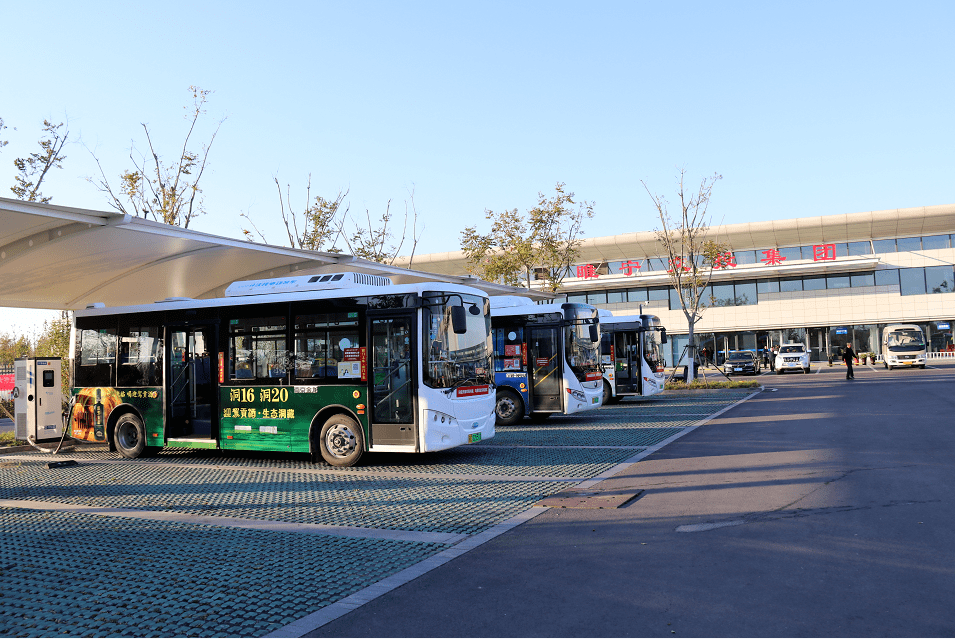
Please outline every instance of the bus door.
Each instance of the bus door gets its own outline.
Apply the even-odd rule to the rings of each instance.
[[[417,340],[412,313],[382,316],[368,312],[368,320],[370,328],[369,355],[371,372],[369,379],[371,404],[370,419],[370,433],[371,445],[415,445],[417,441],[415,423],[416,372],[414,368],[412,354],[417,352]]]
[[[168,369],[166,386],[168,399],[166,424],[168,436],[174,438],[213,438],[212,416],[216,403],[216,379],[217,369],[213,362],[217,362],[216,343],[216,325],[183,327],[169,327],[166,341]]]
[[[563,412],[561,389],[561,347],[559,331],[557,327],[528,327],[528,347],[529,353],[528,368],[531,372],[529,383],[531,391],[531,410],[543,412]]]
[[[618,369],[616,375],[617,393],[628,393],[639,392],[640,388],[641,372],[639,351],[638,344],[639,334],[632,331],[617,331],[615,335],[615,350],[618,363]]]

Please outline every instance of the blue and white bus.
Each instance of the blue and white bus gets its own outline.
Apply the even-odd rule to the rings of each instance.
[[[599,359],[600,330],[597,308],[586,304],[572,303],[534,304],[529,298],[510,296],[492,296],[491,301],[491,321],[495,371],[497,424],[513,425],[528,415],[539,420],[555,413],[569,414],[600,407],[602,395],[602,375]]]

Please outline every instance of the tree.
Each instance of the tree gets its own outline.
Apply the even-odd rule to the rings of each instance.
[[[15,158],[14,163],[18,173],[15,177],[15,184],[11,189],[17,199],[34,202],[47,203],[53,198],[41,195],[40,188],[50,169],[55,168],[62,169],[62,161],[67,159],[62,153],[69,136],[69,129],[61,130],[65,124],[53,124],[45,119],[43,131],[47,137],[39,140],[40,152],[32,153],[25,158]],[[5,146],[8,142],[0,141],[0,147]],[[0,129],[5,128],[0,119]]]
[[[401,235],[396,244],[393,240],[391,200],[387,202],[385,211],[377,223],[373,221],[370,210],[366,209],[365,223],[354,221],[349,214],[351,206],[345,202],[349,190],[340,191],[335,199],[331,200],[320,196],[311,197],[311,175],[309,175],[304,208],[300,213],[292,208],[290,185],[286,184],[286,192],[284,197],[278,179],[273,176],[279,195],[280,213],[290,245],[294,248],[339,253],[347,252],[361,258],[386,264],[393,264],[408,236],[408,223],[411,216],[412,260],[419,237],[417,233],[417,216],[413,188],[409,193],[409,200],[405,201],[404,221]],[[249,241],[255,241],[255,236],[267,243],[267,238],[258,228],[248,213],[242,213],[240,217],[245,217],[255,232],[243,227],[242,232]],[[351,223],[352,230],[346,231],[346,223]],[[343,242],[344,249],[337,244]]]
[[[342,225],[338,215],[348,191],[340,192],[334,200],[328,200],[318,195],[311,199],[311,174],[309,174],[303,211],[299,213],[293,209],[290,185],[286,184],[286,193],[284,197],[277,177],[272,176],[277,188],[281,217],[286,230],[290,246],[294,248],[338,253],[343,252],[336,245],[342,234]],[[268,244],[265,236],[256,225],[248,213],[241,213],[240,217],[245,217],[261,240]],[[249,241],[255,241],[253,232],[243,227],[242,232]],[[347,206],[343,215],[347,215]]]
[[[728,247],[715,241],[708,236],[710,230],[708,212],[713,186],[722,177],[718,174],[703,179],[698,190],[687,192],[685,185],[686,171],[682,169],[678,178],[678,193],[680,212],[676,218],[670,214],[667,200],[662,196],[652,194],[645,182],[641,182],[653,201],[660,219],[661,228],[656,229],[656,235],[664,250],[669,266],[668,272],[671,283],[677,294],[688,325],[688,383],[695,377],[696,348],[694,340],[695,325],[701,318],[706,306],[704,298],[714,270],[728,266],[726,255]]]
[[[28,357],[57,357],[62,359],[61,375],[63,399],[69,398],[71,393],[71,373],[69,365],[69,350],[72,315],[70,311],[63,311],[59,318],[44,322],[38,334],[35,325],[32,334],[0,333],[0,368],[12,370],[15,358]],[[12,411],[13,407],[11,402],[6,407],[8,411]]]
[[[33,342],[29,335],[19,334],[15,332],[12,334],[5,333],[0,335],[0,365],[7,367],[12,367],[15,359],[22,357],[28,357],[32,355],[34,350]]]
[[[530,275],[535,264],[535,251],[525,221],[516,208],[495,214],[492,210],[485,210],[485,218],[492,221],[490,233],[486,234],[477,233],[476,227],[466,227],[461,234],[461,246],[468,260],[467,269],[469,273],[476,274],[483,280],[502,283],[511,286],[530,286],[531,279]]]
[[[62,359],[61,378],[61,384],[64,399],[70,397],[72,385],[71,372],[69,364],[70,354],[69,350],[72,321],[72,313],[68,311],[62,311],[60,317],[49,321],[45,321],[36,342],[34,353],[35,357],[58,357]]]
[[[2,118],[0,118],[0,134],[2,134],[2,131],[7,128]],[[0,139],[0,149],[1,149],[6,146],[7,146],[8,142],[4,140]]]
[[[555,188],[556,194],[550,198],[540,191],[537,206],[522,216],[514,209],[496,213],[487,209],[484,216],[493,223],[488,234],[477,233],[476,227],[466,227],[461,234],[461,245],[468,261],[467,270],[488,281],[499,281],[507,285],[531,287],[535,274],[544,289],[554,292],[558,290],[570,267],[578,259],[581,240],[583,219],[593,218],[593,203],[574,200],[575,194],[565,192],[565,183],[558,183]]]
[[[411,232],[412,246],[408,267],[412,264],[417,244],[420,237],[417,233],[417,214],[413,189],[409,194],[409,200],[405,200],[405,211],[400,239],[395,244],[389,225],[392,221],[391,200],[387,202],[385,211],[377,224],[373,222],[370,211],[366,208],[365,223],[353,221],[354,227],[352,234],[342,234],[349,253],[361,258],[390,265],[396,260],[408,236],[409,206],[410,200],[410,214],[412,221],[412,228]]]
[[[209,153],[224,118],[218,122],[208,143],[203,145],[200,152],[190,150],[189,145],[199,119],[206,112],[204,107],[211,92],[191,85],[193,104],[186,107],[189,125],[176,162],[164,163],[157,151],[147,124],[142,122],[149,151],[149,157],[141,153],[136,158],[135,147],[131,148],[129,156],[134,168],[121,173],[119,187],[114,191],[107,178],[98,158],[92,154],[100,170],[100,178],[97,182],[88,177],[90,182],[106,194],[110,205],[121,213],[151,218],[164,223],[187,228],[192,220],[205,212],[200,181],[207,167]]]

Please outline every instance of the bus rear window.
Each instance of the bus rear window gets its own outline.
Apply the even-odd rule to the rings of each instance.
[[[77,331],[75,362],[74,387],[110,387],[114,385],[117,347],[116,330],[111,328],[103,329],[86,329]]]

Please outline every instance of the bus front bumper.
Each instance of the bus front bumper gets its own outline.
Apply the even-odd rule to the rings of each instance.
[[[495,416],[493,409],[487,414],[456,418],[444,412],[428,409],[423,409],[421,426],[423,433],[424,452],[442,450],[470,443],[476,443],[495,437]]]

